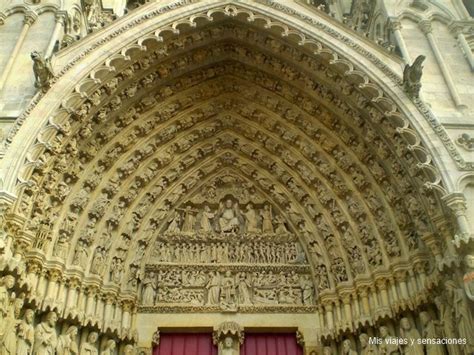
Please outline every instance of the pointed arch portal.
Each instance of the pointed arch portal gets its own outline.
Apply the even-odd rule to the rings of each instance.
[[[60,53],[52,62],[57,75],[48,91],[38,93],[9,138],[9,148],[1,164],[4,195],[12,199],[7,225],[16,235],[8,241],[17,272],[25,275],[29,288],[27,300],[43,311],[54,310],[63,318],[128,343],[141,339],[150,339],[157,325],[171,327],[210,326],[234,315],[250,326],[286,326],[309,330],[305,340],[325,345],[428,305],[429,293],[439,284],[440,272],[430,266],[450,252],[452,225],[440,201],[452,184],[432,154],[434,138],[426,140],[427,124],[423,116],[402,91],[398,74],[400,63],[333,23],[330,18],[318,18],[301,5],[275,1],[197,2],[179,1],[167,4],[149,3]],[[194,319],[196,312],[207,316]]]

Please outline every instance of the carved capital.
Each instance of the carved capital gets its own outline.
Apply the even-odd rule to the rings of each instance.
[[[31,11],[25,13],[24,22],[24,24],[30,26],[35,22],[38,17],[38,16],[35,12]]]
[[[432,26],[431,21],[425,20],[418,22],[419,27],[424,34],[426,35],[432,32]]]
[[[213,340],[214,344],[217,344],[225,338],[231,336],[229,337],[237,338],[240,344],[242,344],[244,340],[244,331],[243,327],[239,324],[235,322],[230,321],[221,323],[213,333]]]
[[[401,30],[402,28],[401,22],[399,20],[391,19],[389,25],[391,30],[394,31]]]
[[[56,270],[52,269],[54,270],[49,270],[49,280],[54,282],[58,281],[61,277],[61,272],[58,270]]]
[[[465,215],[466,209],[466,200],[464,194],[460,193],[452,193],[448,195],[447,195],[442,198],[446,205],[453,211],[456,216]]]
[[[64,26],[66,24],[67,16],[67,12],[65,11],[58,11],[57,13],[56,11],[55,18],[56,22],[59,23]]]

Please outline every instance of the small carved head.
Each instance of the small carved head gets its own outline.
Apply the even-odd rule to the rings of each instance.
[[[34,311],[31,309],[26,309],[25,312],[24,316],[25,320],[28,324],[32,324],[33,323],[34,315]]]
[[[97,341],[98,337],[98,334],[95,332],[91,332],[88,336],[88,342],[92,344],[93,344]]]
[[[464,261],[467,267],[473,269],[474,269],[474,255],[469,255],[469,254],[465,256]]]
[[[111,350],[115,349],[116,345],[115,341],[111,339],[109,339],[106,344],[106,345],[105,349],[107,350]]]
[[[5,285],[6,289],[12,289],[15,284],[15,278],[13,276],[9,275],[8,275],[3,278],[3,284]]]
[[[233,339],[230,337],[226,337],[224,340],[224,347],[227,349],[229,349],[233,347]]]
[[[57,319],[57,314],[54,312],[49,312],[46,317],[46,320],[49,325],[53,327],[54,326],[56,325]]]
[[[66,334],[71,335],[69,336],[75,337],[77,335],[78,331],[77,327],[75,326],[70,326],[67,331]]]
[[[347,352],[347,351],[351,350],[351,343],[349,339],[345,339],[343,342],[343,350]]]
[[[428,324],[430,322],[431,318],[430,314],[428,312],[424,311],[420,313],[420,318],[421,322],[424,326]]]
[[[407,330],[411,329],[411,325],[408,319],[408,318],[405,317],[401,319],[400,324],[402,329]]]

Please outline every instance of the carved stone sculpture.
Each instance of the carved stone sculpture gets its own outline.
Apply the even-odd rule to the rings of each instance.
[[[45,89],[49,88],[51,79],[54,77],[51,65],[49,58],[45,58],[40,52],[35,51],[31,53],[31,57],[33,61],[33,69],[35,77],[35,87],[45,90]]]
[[[218,345],[218,355],[238,355],[240,352],[240,346],[243,342],[244,338],[243,328],[239,324],[235,322],[225,322],[220,324],[213,334],[213,340],[214,344]]]
[[[474,255],[466,255],[464,259],[465,267],[466,267],[466,271],[463,277],[464,288],[467,296],[470,301],[474,301]]]
[[[235,347],[233,338],[229,336],[228,336],[224,338],[224,339],[219,345],[219,355],[238,355],[237,349]]]
[[[257,214],[252,204],[249,203],[246,207],[246,211],[245,211],[244,215],[246,222],[246,228],[245,228],[247,233],[257,233],[260,231],[258,227],[258,219]]]
[[[379,345],[379,354],[382,355],[400,355],[399,348],[397,344],[397,342],[395,338],[389,334],[388,329],[387,327],[383,326],[381,326],[379,332],[380,330],[380,336],[382,339],[382,344]]]
[[[217,213],[219,224],[219,230],[222,232],[234,232],[238,230],[240,225],[239,216],[240,218],[240,213],[238,209],[238,204],[233,204],[232,200],[228,199],[230,200],[226,200],[225,204],[221,203],[219,209]]]
[[[369,338],[367,334],[363,333],[359,335],[360,346],[361,344],[361,350],[360,355],[378,355],[378,350],[376,346],[377,345],[371,344],[369,342]]]
[[[57,347],[57,355],[79,355],[79,350],[78,345],[76,341],[76,338],[78,334],[78,330],[76,326],[71,326],[67,329],[66,333],[59,336]]]
[[[0,354],[12,355],[17,353],[17,348],[16,329],[17,323],[15,315],[15,307],[16,297],[15,293],[10,291],[15,286],[15,280],[10,274],[2,278],[0,286]]]
[[[209,275],[209,281],[206,287],[208,291],[208,297],[207,304],[211,305],[215,305],[219,304],[220,300],[221,286],[221,277],[219,273],[220,272],[215,272],[211,271]]]
[[[457,326],[458,332],[460,338],[465,338],[467,342],[463,347],[466,353],[470,353],[474,352],[474,340],[472,336],[472,331],[474,328],[474,323],[472,317],[472,307],[468,303],[464,290],[458,287],[454,281],[449,280],[445,282],[445,287],[447,295],[447,301],[452,307],[454,321]]]
[[[211,220],[214,218],[215,214],[213,213],[208,205],[204,205],[204,210],[201,217],[200,223],[200,227],[201,231],[206,232],[208,233],[213,231]]]
[[[267,204],[265,204],[263,210],[262,209],[260,213],[262,220],[262,232],[265,233],[273,234],[274,230],[272,220],[273,222],[272,210],[271,205]]]
[[[104,347],[101,352],[101,355],[114,355],[115,353],[116,344],[114,340],[112,339],[108,339]]]
[[[417,329],[412,326],[408,318],[402,318],[400,321],[400,333],[401,337],[408,340],[408,344],[403,345],[403,354],[412,355],[424,355],[423,347],[419,341],[421,337]]]
[[[34,341],[34,336],[35,334],[33,325],[34,317],[34,311],[31,309],[26,309],[24,315],[24,319],[18,324],[17,331],[17,348],[16,350],[18,355],[29,355],[31,354]]]
[[[342,350],[341,354],[344,355],[358,355],[356,351],[354,350],[351,342],[349,339],[345,339],[342,344]]]
[[[80,351],[80,355],[98,355],[98,350],[96,344],[96,343],[98,339],[98,334],[95,332],[91,332],[87,337],[87,341],[82,344]]]
[[[414,62],[411,66],[408,63],[405,67],[403,75],[403,84],[405,92],[412,98],[418,98],[421,87],[421,83],[422,69],[423,69],[422,64],[426,57],[421,55],[416,58]]]
[[[428,339],[435,339],[440,338],[440,333],[439,335],[438,329],[440,325],[439,323],[432,319],[429,313],[424,311],[420,313],[419,317],[423,327],[422,337]],[[438,344],[425,344],[426,355],[445,355],[444,347]]]
[[[129,344],[127,344],[124,348],[122,352],[123,355],[135,355],[135,349],[133,345]]]
[[[143,281],[143,288],[142,303],[145,305],[153,305],[156,293],[156,285],[155,274],[151,271],[145,278]]]
[[[35,337],[33,355],[55,355],[58,339],[55,326],[57,321],[57,316],[55,312],[49,312],[46,317],[46,320],[41,323],[36,327],[35,332]]]

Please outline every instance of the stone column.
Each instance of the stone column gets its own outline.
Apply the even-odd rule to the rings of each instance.
[[[470,225],[466,213],[467,208],[466,203],[465,196],[461,193],[451,193],[451,194],[444,196],[443,199],[446,204],[452,211],[456,217],[459,230],[454,239],[454,243],[459,249],[461,242],[467,243],[471,240],[474,239],[471,230]]]
[[[50,306],[52,309],[54,306],[57,298],[58,288],[58,281],[61,275],[59,271],[55,270],[51,270],[49,273],[49,279],[47,282],[46,293],[45,298],[43,304],[46,308],[46,306]]]
[[[474,72],[474,57],[472,53],[472,51],[467,41],[463,32],[463,27],[458,24],[454,24],[450,26],[450,29],[456,37],[457,40],[460,45],[463,52],[470,66],[472,72],[473,70]]]
[[[431,21],[425,20],[418,23],[421,30],[425,35],[435,56],[437,62],[439,66],[452,98],[454,102],[456,107],[460,109],[465,109],[467,106],[462,103],[453,80],[451,73],[443,57],[439,48],[436,40],[432,32],[432,28]]]
[[[394,35],[396,43],[400,49],[402,57],[406,65],[407,64],[411,64],[411,59],[407,48],[402,35],[401,33],[401,29],[402,27],[400,21],[396,20],[391,20],[390,23],[390,27]]]
[[[10,73],[13,65],[16,61],[20,50],[23,45],[25,39],[31,26],[38,17],[35,12],[29,12],[25,13],[24,21],[23,26],[14,48],[12,52],[0,78],[0,92],[2,91]]]
[[[221,323],[213,333],[213,341],[218,347],[218,355],[236,355],[240,354],[240,346],[244,340],[244,329],[238,323],[229,321]]]
[[[67,13],[64,11],[58,11],[55,15],[56,22],[54,30],[47,48],[44,55],[46,58],[50,57],[54,49],[56,42],[59,38],[60,35],[63,30],[64,32],[64,26],[66,22],[67,17]]]

